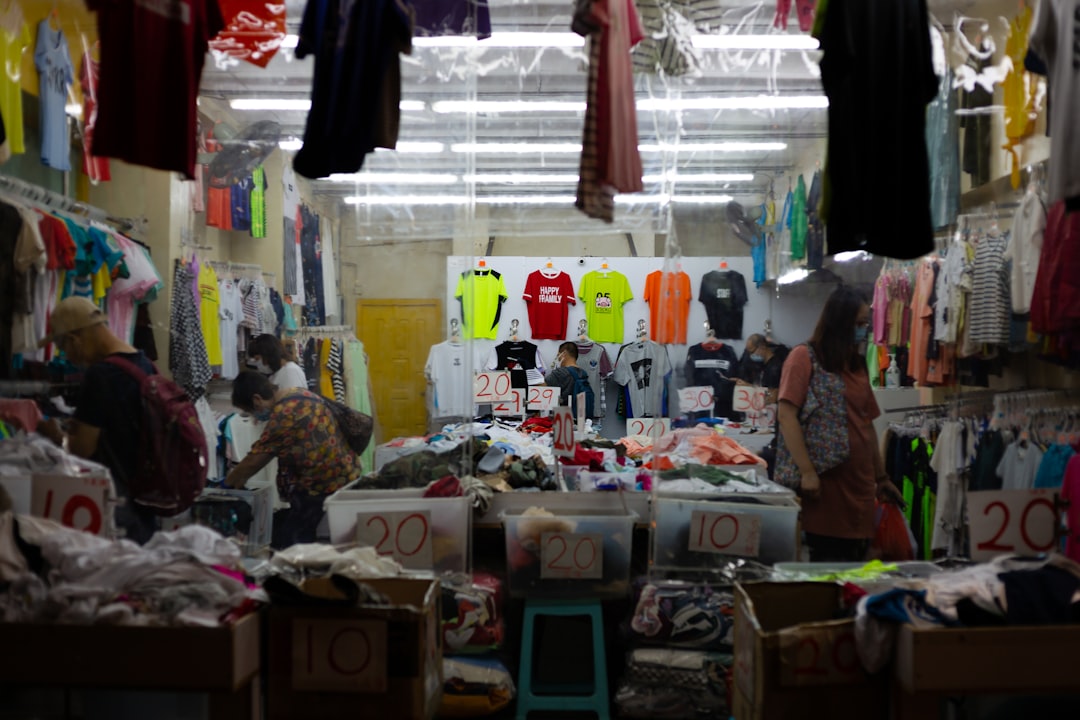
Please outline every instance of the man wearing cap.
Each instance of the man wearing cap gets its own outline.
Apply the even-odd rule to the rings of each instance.
[[[127,497],[128,479],[135,471],[140,433],[138,428],[141,417],[141,394],[138,382],[120,368],[104,361],[110,356],[117,355],[135,364],[151,375],[157,371],[143,353],[117,337],[107,327],[105,314],[86,298],[70,297],[59,303],[50,318],[50,334],[38,344],[41,348],[53,343],[75,365],[85,368],[74,417],[65,432],[55,420],[45,421],[38,430],[61,446],[66,438],[68,450],[78,456],[96,461],[110,469],[119,497]],[[156,527],[156,518],[153,513],[130,502],[124,502],[116,510],[116,523],[128,539],[141,543],[148,541]]]

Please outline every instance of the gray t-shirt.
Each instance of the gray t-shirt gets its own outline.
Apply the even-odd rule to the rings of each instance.
[[[1032,489],[1042,458],[1043,452],[1034,444],[1029,441],[1022,448],[1020,442],[1014,442],[1008,446],[997,468],[997,476],[1002,479],[1002,490],[1017,490]]]
[[[1080,131],[1076,119],[1080,114],[1080,49],[1076,45],[1077,20],[1076,15],[1080,10],[1080,0],[1041,0],[1035,13],[1029,48],[1045,62],[1048,70],[1050,103],[1048,123],[1052,134],[1052,151],[1050,156],[1048,191],[1051,205],[1064,198],[1080,196]]]
[[[663,413],[663,397],[665,380],[672,368],[666,347],[652,341],[643,341],[624,346],[617,358],[613,376],[614,381],[626,388],[626,417],[660,417]]]

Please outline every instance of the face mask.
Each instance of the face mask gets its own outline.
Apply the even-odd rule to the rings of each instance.
[[[271,410],[264,410],[262,411],[257,411],[253,413],[253,417],[258,421],[263,423],[268,422],[271,416]]]
[[[264,363],[261,359],[256,359],[248,363],[248,366],[260,373],[266,375],[271,375],[272,372],[268,365]]]
[[[869,328],[866,326],[857,326],[855,329],[854,338],[855,344],[861,344],[867,341]]]
[[[760,363],[764,362],[764,356],[760,354],[755,353],[750,355],[750,359],[754,362]]]

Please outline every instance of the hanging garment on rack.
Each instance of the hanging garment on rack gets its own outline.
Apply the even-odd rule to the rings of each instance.
[[[304,11],[296,57],[301,59],[313,54],[315,63],[311,108],[307,118],[302,147],[292,162],[296,172],[308,178],[322,178],[334,173],[355,173],[361,168],[367,154],[379,147],[393,149],[396,144],[400,119],[401,74],[399,53],[410,53],[413,30],[412,12],[406,5],[395,0],[374,0],[363,3],[350,3],[337,0],[309,0]]]
[[[463,272],[458,281],[454,296],[459,300],[462,323],[462,337],[468,339],[496,339],[503,303],[509,298],[502,275],[493,269],[475,269]]]
[[[664,273],[658,270],[647,274],[643,298],[650,308],[650,336],[652,340],[664,344],[687,344],[687,321],[693,296],[689,276],[683,271]]]
[[[930,179],[925,140],[926,105],[935,97],[939,83],[933,71],[926,0],[902,0],[883,7],[858,0],[831,0],[824,18],[820,40],[823,56],[821,63],[822,84],[829,99],[828,118],[829,139],[827,165],[831,190],[828,221],[828,253],[862,250],[878,255],[904,259],[921,257],[935,248],[930,219]],[[883,222],[877,198],[902,196],[911,205]]]
[[[229,190],[230,204],[230,226],[232,230],[250,232],[252,219],[251,194],[254,188],[254,183],[250,176],[230,186]]]
[[[346,344],[344,355],[344,371],[347,393],[346,404],[353,409],[375,418],[368,366],[368,359],[362,342],[351,337]],[[374,471],[375,443],[371,441],[361,456],[362,472],[369,473]],[[471,394],[471,382],[467,385]]]
[[[198,281],[200,299],[200,323],[206,347],[208,361],[211,366],[218,367],[222,365],[222,346],[220,334],[220,301],[217,275],[210,262],[203,262],[199,268]]]
[[[205,394],[205,388],[212,378],[205,342],[200,324],[200,317],[191,288],[196,276],[189,265],[177,260],[174,271],[170,324],[169,362],[174,380],[183,387],[192,401]]]
[[[1,292],[0,297],[0,379],[7,379],[11,377],[12,343],[12,333],[17,301],[14,292]],[[10,205],[0,202],[0,258],[14,258],[15,250],[22,228],[23,221],[17,209]],[[13,288],[15,271],[13,262],[0,262],[0,287]]]
[[[963,423],[957,421],[943,422],[929,467],[937,474],[937,494],[931,540],[929,545],[931,552],[944,551],[949,557],[963,554],[963,533],[965,526],[964,508],[965,500],[964,473],[973,455],[973,438],[970,444],[967,439],[970,434]]]
[[[813,176],[807,198],[806,212],[807,216],[807,237],[806,241],[808,270],[817,270],[822,268],[824,260],[826,236],[825,225],[820,215],[819,210],[824,190],[821,170],[816,170]]]
[[[458,417],[472,419],[474,414],[473,395],[473,387],[467,365],[467,346],[461,342],[445,341],[431,346],[425,366],[425,377],[434,385],[432,419]],[[474,363],[473,367],[479,367],[480,363]]]
[[[303,347],[303,351],[301,356],[302,364],[307,383],[307,388],[310,392],[319,393],[320,380],[319,359],[320,341],[313,338],[307,341]]]
[[[1068,465],[1072,458],[1076,453],[1075,449],[1067,444],[1054,444],[1047,448],[1042,458],[1033,484],[1034,488],[1058,489],[1062,487],[1063,482]]]
[[[323,289],[323,305],[327,322],[340,318],[340,306],[334,245],[332,226],[332,220],[324,215],[320,220],[320,235]]]
[[[96,156],[118,158],[133,164],[182,173],[188,180],[194,177],[198,128],[196,104],[208,43],[225,27],[217,2],[205,0],[186,0],[163,6],[157,3],[118,4],[104,0],[88,0],[87,7],[97,13],[97,26],[101,47],[101,76],[97,95],[98,121],[95,127],[93,150]]]
[[[959,140],[959,124],[957,118],[957,95],[953,88],[953,72],[946,64],[944,74],[940,77],[937,94],[928,106],[925,136],[931,175],[931,222],[934,229],[944,228],[954,223],[959,211],[960,189]]]
[[[3,117],[11,154],[25,154],[21,72],[2,72],[0,76],[0,113]],[[23,54],[31,42],[31,34],[22,12],[20,3],[12,2],[7,5],[6,9],[0,10],[0,56],[5,68],[21,69],[23,65]]]
[[[229,277],[219,280],[219,309],[220,323],[219,332],[221,344],[222,361],[221,366],[221,378],[228,380],[236,378],[240,371],[238,338],[240,330],[240,321],[243,315],[243,307],[240,290],[236,281]]]
[[[1075,0],[1047,0],[1039,4],[1030,39],[1030,49],[1046,63],[1051,101],[1048,111],[1048,125],[1053,132],[1048,162],[1048,201],[1051,205],[1065,199],[1080,196],[1080,138],[1076,120],[1076,90],[1080,85],[1080,67],[1077,67],[1074,29],[1076,6]]]
[[[1001,489],[1006,490],[1023,490],[1032,489],[1043,457],[1043,451],[1034,443],[1028,440],[1016,440],[1005,448],[1004,454],[997,468],[997,476],[1002,480]]]
[[[303,288],[299,247],[299,231],[300,219],[299,212],[300,198],[296,177],[289,163],[285,163],[282,179],[284,228],[283,229],[283,293],[293,297],[293,303],[303,304]]]
[[[74,72],[66,39],[61,29],[52,30],[50,17],[39,22],[34,58],[40,81],[40,114],[41,160],[44,165],[60,171],[71,170],[70,155],[70,140],[67,123],[66,105],[69,86],[74,82]]]
[[[987,90],[982,83],[975,82],[971,90],[961,90],[961,107],[968,113],[960,117],[960,127],[964,129],[963,158],[963,170],[971,176],[971,186],[976,187],[989,183],[991,176],[990,164],[991,136],[991,114],[988,109],[993,103],[993,93]],[[969,53],[965,64],[975,76],[982,75],[991,64],[992,57],[981,59]]]
[[[904,515],[917,543],[916,559],[931,559],[936,513],[938,480],[937,475],[931,464],[934,448],[925,438],[914,434],[920,431],[916,428],[891,426],[886,438],[886,471],[903,494],[905,505]]]
[[[735,351],[730,345],[716,342],[695,344],[688,349],[684,372],[688,385],[713,387],[714,405],[712,412],[700,414],[721,418],[731,418],[733,414],[733,402],[735,383],[735,378],[739,373],[739,360]]]
[[[624,336],[623,306],[634,298],[627,277],[618,271],[603,269],[586,273],[579,284],[578,295],[583,304],[589,329],[589,336],[594,342],[611,343],[622,343]]]
[[[537,270],[530,273],[526,281],[523,297],[527,305],[532,339],[564,340],[567,336],[567,327],[569,306],[576,304],[572,282],[568,273],[555,270]]]
[[[1009,343],[1010,295],[1010,277],[1009,268],[1005,260],[1005,253],[1009,240],[1008,233],[1001,235],[985,235],[977,245],[974,265],[971,304],[971,323],[970,338],[973,343],[1005,344]]]
[[[304,315],[306,324],[310,326],[321,326],[326,324],[322,263],[319,246],[319,217],[305,206],[301,206],[302,225],[301,234],[301,243],[305,306]]]
[[[1001,433],[996,430],[991,430],[982,433],[979,439],[969,485],[969,491],[996,490],[1002,489],[1002,481],[996,472],[1004,456],[1005,448],[1005,443]]]
[[[578,341],[577,346],[579,352],[576,365],[587,373],[595,396],[594,409],[596,416],[601,418],[606,416],[606,381],[611,375],[614,369],[609,355],[604,347],[598,343]]]
[[[704,275],[701,282],[698,300],[705,306],[710,327],[718,339],[741,339],[743,334],[743,310],[748,301],[745,279],[741,274],[733,270],[723,271],[714,270]]]
[[[82,56],[79,77],[79,81],[82,92],[83,125],[81,134],[82,138],[83,172],[93,182],[106,182],[111,180],[111,170],[108,158],[94,156],[92,150],[94,131],[97,120],[97,96],[100,73],[100,65],[87,50]]]
[[[613,381],[624,387],[625,414],[627,418],[646,417],[661,417],[667,415],[667,397],[666,384],[672,368],[667,349],[663,346],[652,341],[646,340],[625,345],[621,348],[617,357],[613,374]]]
[[[206,222],[207,226],[232,231],[232,189],[225,180],[211,177],[207,193],[207,201]]]
[[[37,352],[37,342],[44,334],[37,334],[34,319],[34,287],[47,264],[47,254],[39,229],[38,215],[25,207],[17,208],[22,219],[21,227],[13,258],[15,279],[13,290],[16,299],[12,323],[12,352],[25,355],[33,358]]]
[[[1067,527],[1067,532],[1065,538],[1065,555],[1075,561],[1080,562],[1080,455],[1073,457],[1069,462],[1063,482],[1061,495],[1063,500],[1067,502],[1065,514]]]
[[[267,236],[266,213],[266,192],[268,185],[264,168],[260,165],[254,169],[251,178],[252,186],[249,199],[251,211],[251,221],[250,234],[252,238],[261,239]]]
[[[544,362],[537,345],[527,341],[506,341],[495,346],[490,352],[484,366],[491,370],[510,370],[512,387],[524,389],[531,385],[544,384]]]
[[[330,340],[331,346],[327,367],[330,373],[333,392],[333,399],[340,403],[346,403],[346,386],[344,376],[344,344],[341,340],[334,339]]]
[[[1016,314],[1026,314],[1030,312],[1047,218],[1046,207],[1037,193],[1029,190],[1025,195],[1015,213],[1008,245],[1004,256],[1007,261],[1011,261],[1011,301],[1012,312]]]

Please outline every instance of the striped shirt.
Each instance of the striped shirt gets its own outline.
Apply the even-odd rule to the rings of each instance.
[[[1008,243],[1008,233],[996,236],[985,236],[977,242],[974,265],[970,317],[970,340],[976,343],[1007,344],[1009,340],[1010,302],[1010,270],[1004,256]]]

